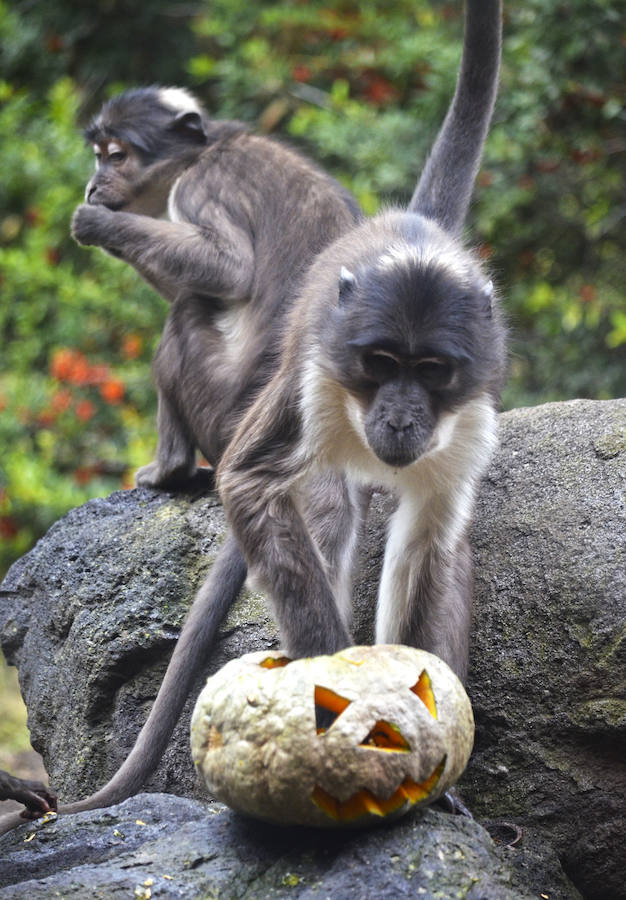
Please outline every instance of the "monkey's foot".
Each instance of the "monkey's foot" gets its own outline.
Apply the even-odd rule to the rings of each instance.
[[[447,791],[437,800],[437,804],[441,806],[446,811],[454,815],[461,815],[472,819],[474,818],[471,812],[461,799],[457,791],[452,788]]]
[[[191,488],[201,488],[205,490],[212,490],[215,485],[215,473],[213,469],[208,467],[197,467],[192,470],[184,468],[165,470],[155,461],[142,467],[136,472],[134,480],[136,487],[142,487],[172,491]]]

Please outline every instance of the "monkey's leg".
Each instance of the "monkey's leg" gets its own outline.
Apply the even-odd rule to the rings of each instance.
[[[304,517],[313,538],[326,562],[326,572],[346,628],[350,630],[352,615],[352,581],[354,560],[360,524],[365,514],[369,500],[370,493],[349,483],[345,477],[329,472],[314,478],[308,488]]]
[[[456,506],[451,497],[431,497],[420,505],[413,497],[403,499],[392,518],[380,585],[376,627],[376,642],[381,643],[399,643],[415,646],[433,653],[446,661],[461,680],[466,679],[472,600],[471,558],[464,532],[469,503]],[[473,818],[455,789],[450,789],[438,801],[447,811]]]
[[[291,658],[333,653],[351,644],[351,639],[325,571],[326,565],[298,509],[298,483],[307,472],[309,461],[299,440],[300,428],[296,404],[290,392],[293,382],[289,380],[287,390],[276,390],[274,382],[262,393],[242,423],[234,440],[226,451],[218,473],[218,487],[229,520],[255,582],[271,600],[285,651]]]
[[[380,643],[402,643],[419,647],[440,656],[463,681],[466,675],[471,617],[472,593],[471,561],[465,536],[467,503],[463,505],[463,513],[455,508],[451,498],[430,496],[427,501],[416,502],[415,498],[404,498],[392,518],[381,578],[376,625],[376,641]]]
[[[159,388],[157,421],[158,439],[156,459],[138,470],[135,475],[135,483],[137,487],[149,487],[166,489],[181,487],[188,483],[196,473],[196,451],[193,436],[178,411],[176,403],[165,390]]]

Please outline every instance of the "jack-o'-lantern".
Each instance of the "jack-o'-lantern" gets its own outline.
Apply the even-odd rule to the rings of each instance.
[[[400,645],[379,645],[371,647],[352,647],[333,655],[291,661],[279,652],[257,652],[229,662],[209,680],[197,701],[191,723],[192,756],[212,795],[240,812],[274,822],[322,826],[367,824],[434,801],[459,778],[471,753],[474,729],[471,705],[461,683],[442,660],[426,652]]]

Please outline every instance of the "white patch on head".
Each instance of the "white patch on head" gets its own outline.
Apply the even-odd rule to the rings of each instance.
[[[420,249],[416,246],[408,244],[397,244],[390,246],[382,256],[378,260],[378,269],[384,269],[400,268],[418,262],[420,258]]]
[[[414,265],[423,268],[432,267],[441,269],[447,272],[452,276],[464,282],[469,280],[471,272],[469,261],[463,250],[451,243],[446,245],[441,241],[431,241],[418,244],[411,244],[405,241],[390,245],[378,259],[377,266],[378,270],[388,271],[394,269],[404,269]]]
[[[159,89],[158,96],[161,103],[177,113],[192,113],[202,114],[201,108],[197,100],[189,92],[182,88],[172,87]]]

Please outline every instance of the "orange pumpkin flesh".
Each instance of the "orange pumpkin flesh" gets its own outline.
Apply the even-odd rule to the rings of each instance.
[[[264,668],[268,669],[281,668],[287,666],[292,660],[286,657],[268,657],[258,664]]]
[[[362,745],[382,750],[386,750],[394,752],[410,752],[410,747],[402,735],[398,727],[388,722],[382,720],[377,722],[374,727],[362,743]]]
[[[314,692],[314,701],[315,705],[339,715],[350,705],[351,701],[337,694],[329,689],[316,685]]]

